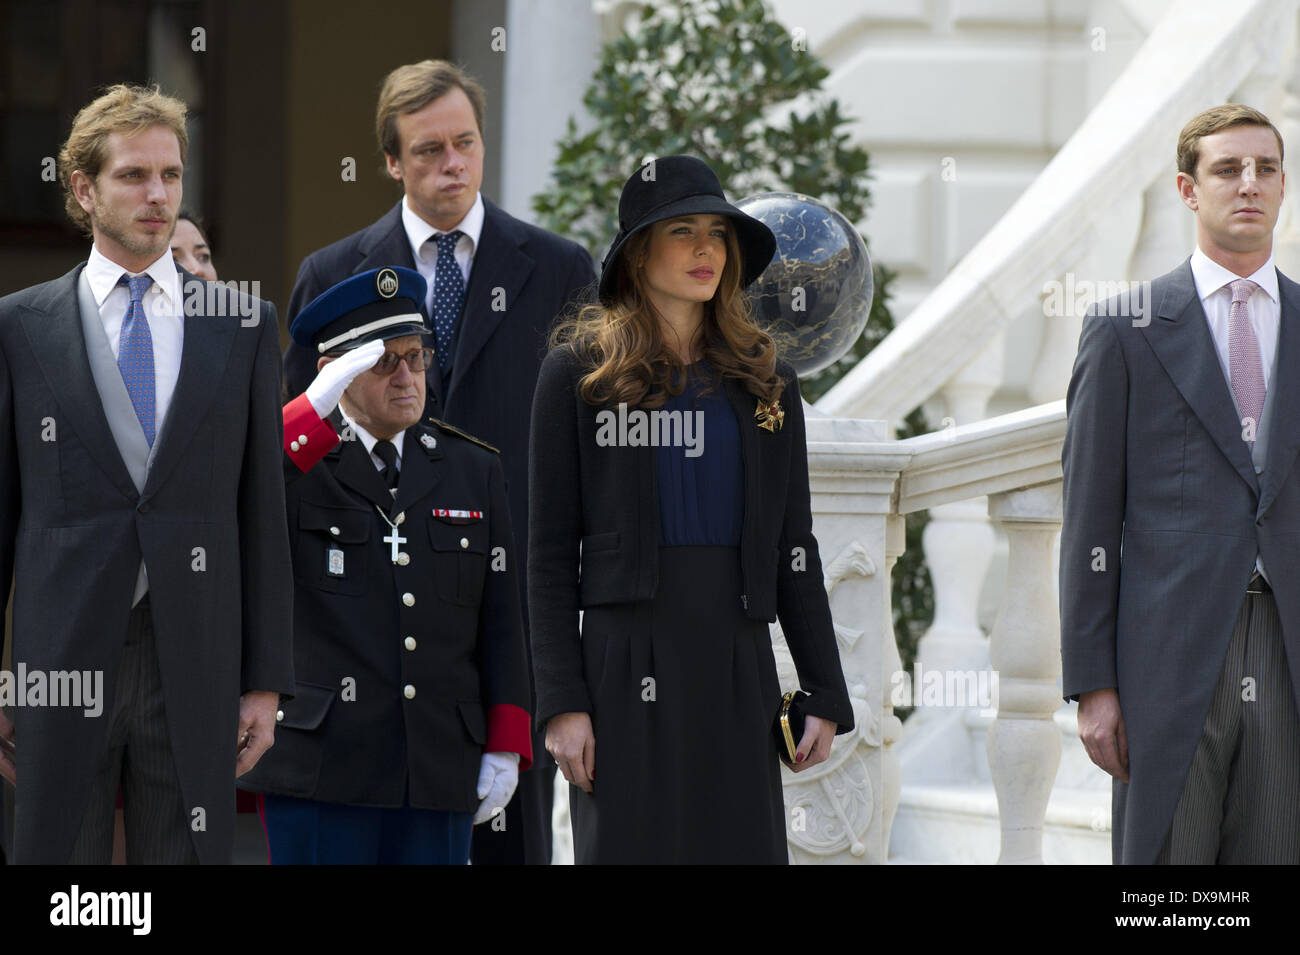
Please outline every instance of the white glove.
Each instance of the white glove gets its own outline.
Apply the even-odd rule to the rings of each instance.
[[[519,775],[518,764],[519,754],[504,752],[489,752],[482,756],[476,792],[481,801],[473,820],[474,825],[487,821],[499,811],[503,811],[516,789]]]
[[[373,341],[350,351],[326,364],[306,390],[307,397],[314,410],[321,419],[325,419],[334,410],[347,386],[360,374],[374,366],[386,349],[384,341]]]

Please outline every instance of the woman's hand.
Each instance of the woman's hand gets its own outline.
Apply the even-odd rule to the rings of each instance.
[[[795,772],[800,772],[825,760],[829,755],[837,724],[808,714],[805,718],[805,730],[796,750],[796,763],[786,765]]]
[[[581,711],[559,714],[548,720],[545,747],[555,760],[565,779],[589,794],[593,793],[595,740],[590,715]]]

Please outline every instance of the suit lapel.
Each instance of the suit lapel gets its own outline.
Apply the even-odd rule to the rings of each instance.
[[[31,309],[24,308],[21,313],[23,327],[43,375],[67,422],[73,427],[91,455],[119,491],[130,500],[137,500],[137,491],[113,438],[91,370],[81,325],[76,285],[84,263],[54,284],[49,296]]]
[[[475,252],[461,317],[448,395],[455,389],[469,367],[509,310],[517,304],[518,293],[528,278],[534,266],[534,260],[521,249],[525,237],[504,212],[485,199],[485,217],[478,247]]]
[[[1248,447],[1242,436],[1242,424],[1238,419],[1235,404],[1219,363],[1212,335],[1197,293],[1189,264],[1185,264],[1169,275],[1154,318],[1141,331],[1175,386],[1227,459],[1246,483],[1259,495],[1260,487]],[[1276,411],[1285,415],[1285,407],[1279,401]]]
[[[402,511],[427,495],[441,480],[442,454],[435,442],[434,447],[425,447],[419,440],[427,435],[437,441],[437,437],[432,431],[418,424],[406,431],[403,442],[403,451],[395,510]]]
[[[366,231],[366,235],[358,247],[361,259],[352,274],[358,274],[372,269],[395,266],[416,269],[410,246],[410,242],[402,223],[401,212],[401,200],[385,216]]]
[[[155,493],[184,454],[198,423],[211,411],[222,390],[221,386],[236,333],[256,334],[255,327],[244,330],[233,302],[227,297],[227,317],[209,317],[202,314],[183,317],[183,338],[181,362],[177,384],[158,438],[142,498],[146,499]],[[193,280],[186,272],[184,278]]]
[[[1293,465],[1300,442],[1300,352],[1300,286],[1279,273],[1280,322],[1275,371],[1271,384],[1275,392],[1267,423],[1268,435],[1257,518],[1262,517],[1274,500]]]

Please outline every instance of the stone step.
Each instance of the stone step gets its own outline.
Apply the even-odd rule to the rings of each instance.
[[[889,864],[991,864],[997,862],[1000,840],[997,800],[991,784],[903,785],[892,831]],[[1046,812],[1043,843],[1044,861],[1049,864],[1110,864],[1110,792],[1059,787],[1052,792]]]

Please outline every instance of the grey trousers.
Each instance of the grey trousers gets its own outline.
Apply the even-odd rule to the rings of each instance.
[[[1156,864],[1300,864],[1300,726],[1275,599],[1268,590],[1246,595],[1235,623],[1228,652],[1170,829],[1155,860]]]
[[[147,595],[131,612],[125,646],[119,667],[107,740],[70,862],[74,864],[108,864],[112,861],[116,793],[120,782],[123,798],[127,864],[198,864],[198,860],[191,837],[188,818],[171,749],[150,610]]]

